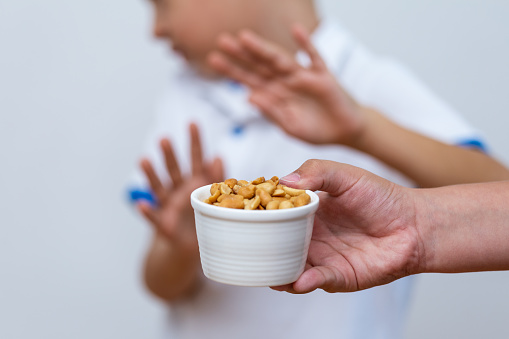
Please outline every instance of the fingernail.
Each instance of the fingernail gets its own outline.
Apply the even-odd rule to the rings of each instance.
[[[295,183],[300,181],[300,176],[298,173],[294,172],[280,179],[280,181],[282,181],[288,183]]]

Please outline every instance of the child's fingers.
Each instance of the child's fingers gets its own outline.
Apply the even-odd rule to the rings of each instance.
[[[224,180],[224,168],[223,163],[221,158],[215,158],[211,164],[210,167],[210,175],[213,182],[220,182]]]
[[[281,105],[278,98],[266,93],[254,92],[249,99],[252,104],[259,108],[262,113],[270,120],[284,129],[285,113],[280,109]]]
[[[158,232],[166,237],[170,239],[173,237],[174,231],[174,227],[175,223],[171,221],[175,218],[166,218],[164,225],[162,221],[159,213],[158,213],[151,207],[149,203],[142,201],[137,204],[137,209],[144,217],[154,228]]]
[[[242,68],[249,72],[255,73],[262,77],[269,77],[273,75],[271,71],[264,64],[253,55],[245,48],[241,45],[237,38],[227,33],[221,35],[218,39],[217,45],[223,53],[230,57],[232,61]]]
[[[212,52],[208,57],[208,63],[213,69],[227,77],[244,84],[251,88],[260,87],[263,83],[262,79],[255,73],[249,72],[240,67],[231,61],[226,57],[222,54],[218,52]]]
[[[171,142],[167,138],[163,138],[160,143],[160,146],[163,152],[166,168],[169,174],[173,184],[173,186],[179,186],[182,182],[182,176]]]
[[[156,173],[152,165],[148,159],[142,159],[140,163],[140,167],[145,174],[148,180],[152,190],[156,196],[159,202],[162,203],[166,198],[166,191],[164,187]]]
[[[310,58],[312,67],[319,70],[322,70],[326,68],[326,64],[312,43],[309,35],[305,28],[301,24],[297,24],[291,29],[295,39],[301,48],[307,53]]]
[[[305,93],[312,96],[312,100],[319,101],[319,97],[323,96],[329,89],[330,84],[327,82],[325,82],[323,76],[319,76],[314,72],[307,72],[300,72],[294,73],[284,78],[282,81],[287,92],[288,93]]]
[[[203,154],[201,144],[199,131],[197,126],[195,123],[191,123],[189,127],[191,143],[191,153],[192,175],[197,176],[202,175],[204,171],[203,158]]]
[[[262,62],[271,70],[282,75],[286,75],[294,70],[299,66],[295,60],[290,56],[283,49],[276,45],[263,39],[252,32],[246,30],[239,33],[239,40],[243,47],[244,47],[261,62]]]
[[[154,227],[159,228],[160,222],[158,215],[152,208],[149,203],[144,201],[141,201],[136,204],[138,210]]]

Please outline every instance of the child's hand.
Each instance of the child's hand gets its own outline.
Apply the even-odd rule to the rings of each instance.
[[[138,207],[140,211],[149,222],[154,226],[155,230],[165,237],[175,245],[183,245],[188,249],[195,246],[197,252],[197,242],[194,224],[194,214],[190,202],[190,194],[194,189],[212,182],[218,182],[223,180],[223,169],[221,159],[216,159],[211,163],[205,163],[203,159],[198,128],[195,124],[190,124],[192,173],[187,178],[182,175],[169,139],[161,139],[161,148],[164,155],[167,170],[172,180],[172,184],[164,185],[155,172],[152,165],[147,159],[143,159],[140,165],[148,179],[152,190],[157,197],[158,207],[152,207],[146,203],[140,203]]]
[[[310,41],[309,36],[303,28],[296,26],[293,31],[294,37],[299,45],[308,55],[312,64],[307,68],[302,67],[282,48],[248,31],[241,32],[237,37],[226,34],[222,35],[217,42],[221,52],[213,52],[209,57],[209,64],[217,71],[248,86],[251,90],[250,101],[255,105],[268,117],[289,134],[308,142],[316,144],[327,144],[331,143],[352,144],[362,131],[364,123],[364,118],[361,108],[339,85]]]

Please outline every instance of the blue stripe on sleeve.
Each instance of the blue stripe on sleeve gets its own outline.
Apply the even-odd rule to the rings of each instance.
[[[156,206],[157,204],[157,200],[156,202],[155,196],[151,191],[147,189],[134,188],[128,190],[129,200],[133,203],[135,203],[142,200],[149,202],[152,206]]]
[[[234,91],[240,91],[245,89],[244,85],[236,81],[231,80],[227,80],[228,88]]]
[[[486,146],[481,140],[477,139],[466,139],[456,143],[457,146],[464,147],[472,148],[477,149],[485,153],[488,153],[488,150]]]

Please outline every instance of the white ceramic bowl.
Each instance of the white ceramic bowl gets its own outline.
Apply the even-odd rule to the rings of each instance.
[[[307,205],[295,208],[279,210],[242,210],[213,206],[203,202],[210,194],[210,184],[197,189],[191,194],[191,203],[194,209],[197,235],[202,266],[205,275],[210,279],[223,283],[242,286],[277,286],[295,282],[304,269],[313,227],[314,215],[318,207],[319,200],[317,195],[311,191],[307,191],[311,198],[311,202]]]

